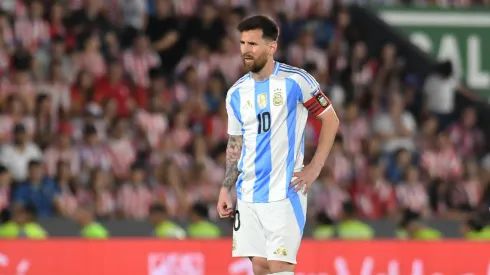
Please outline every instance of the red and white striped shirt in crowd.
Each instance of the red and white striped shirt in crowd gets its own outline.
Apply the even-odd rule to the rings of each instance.
[[[127,50],[123,55],[123,62],[125,70],[130,74],[134,83],[140,87],[144,88],[148,88],[150,84],[149,74],[148,71],[160,65],[160,58],[155,52],[149,51],[143,54],[138,54],[131,50]]]
[[[325,53],[320,49],[316,47],[304,48],[296,44],[294,44],[289,47],[287,55],[287,60],[295,66],[300,67],[304,67],[308,63],[315,64],[318,71],[322,73],[328,69],[327,57]]]
[[[227,83],[232,83],[239,79],[241,75],[242,61],[240,54],[215,54],[211,56],[211,67],[220,71],[224,76]]]
[[[369,124],[365,118],[360,117],[354,121],[350,122],[343,122],[340,126],[339,130],[343,138],[344,146],[347,153],[352,156],[356,155],[361,153],[362,147],[362,141],[368,136],[369,132]]]
[[[206,121],[204,130],[207,137],[211,137],[213,140],[217,140],[221,141],[226,140],[228,136],[227,133],[227,120],[218,115],[214,115],[214,116],[209,117]]]
[[[117,205],[119,210],[121,210],[126,218],[138,220],[143,220],[147,218],[149,214],[150,205],[151,206],[155,200],[154,196],[151,190],[144,183],[136,184],[128,183],[124,183],[121,187],[118,192],[117,197]]]
[[[368,219],[378,219],[382,218],[387,214],[395,209],[396,205],[396,195],[390,183],[384,180],[379,180],[373,183],[358,183],[353,185],[351,192],[353,201],[357,209],[357,212],[360,217]]]
[[[131,141],[127,138],[122,138],[118,140],[114,139],[110,139],[107,144],[107,149],[108,155],[110,159],[112,171],[116,178],[121,179],[125,179],[129,176],[130,168],[132,164],[136,159],[136,151]]]
[[[102,77],[106,74],[107,67],[103,57],[101,53],[99,52],[86,52],[80,54],[77,59],[78,69],[87,71],[95,77],[95,79],[98,79]]]
[[[17,20],[14,25],[14,32],[16,41],[20,43],[25,47],[32,52],[36,50],[41,47],[47,46],[49,43],[51,38],[50,31],[50,26],[46,21],[38,19],[32,20],[26,18]]]
[[[79,173],[81,168],[80,165],[80,156],[78,152],[75,148],[71,148],[66,150],[61,150],[57,146],[52,146],[47,148],[44,154],[43,161],[44,159],[45,169],[48,176],[53,177],[57,174],[58,163],[61,161],[64,162],[69,163],[70,167],[71,173],[75,175]]]
[[[482,195],[482,190],[481,183],[477,178],[472,180],[468,180],[461,182],[457,182],[450,194],[450,198],[451,202],[454,206],[461,206],[466,205],[475,208],[480,204],[481,199]]]
[[[97,168],[102,169],[107,172],[111,167],[111,162],[106,149],[102,145],[94,146],[82,145],[78,147],[78,152],[80,156],[82,169],[84,168],[93,169]]]
[[[97,215],[101,217],[106,217],[111,215],[115,212],[116,208],[116,204],[114,196],[109,190],[99,190],[95,195],[93,191],[89,191],[85,189],[83,189],[77,192],[77,199],[80,204],[90,204],[95,205],[95,211]]]
[[[59,199],[60,207],[65,215],[70,216],[76,212],[78,205],[77,197],[69,190],[68,186],[63,186],[61,189],[61,194],[60,192]]]
[[[456,153],[452,148],[448,148],[442,151],[432,150],[423,152],[421,158],[421,164],[423,168],[427,171],[432,178],[436,178],[445,179],[455,178],[461,175],[462,171],[462,165],[461,160]]]
[[[11,95],[18,95],[23,102],[23,103],[27,105],[27,110],[33,111],[35,106],[35,98],[37,94],[37,91],[32,82],[29,81],[25,83],[20,84],[16,84],[12,82],[7,79],[0,83],[0,97],[5,98]]]
[[[0,186],[0,211],[1,211],[9,207],[10,203],[10,187],[8,186]]]
[[[332,172],[334,181],[338,183],[350,183],[354,179],[353,168],[352,164],[348,157],[344,153],[340,152],[342,153],[331,154],[328,159],[326,165]]]
[[[193,16],[197,10],[198,4],[199,4],[199,0],[172,0],[173,4],[176,14],[180,16]]]
[[[153,149],[158,148],[161,144],[161,142],[168,128],[168,121],[166,117],[162,114],[156,113],[151,113],[142,109],[137,112],[136,117],[136,122],[135,120],[136,125],[142,129],[146,134],[150,144]]]
[[[177,217],[179,213],[180,203],[181,203],[178,198],[177,192],[172,187],[164,186],[160,184],[155,187],[155,188],[154,192],[156,197],[156,201],[157,201],[165,206],[167,210],[169,218],[170,217]]]
[[[2,48],[1,44],[0,46],[0,80],[8,75],[10,64],[10,56],[6,48]]]
[[[349,200],[350,198],[349,194],[338,185],[333,182],[329,182],[331,183],[325,184],[318,190],[314,191],[314,199],[313,199],[316,211],[321,211],[326,213],[332,219],[337,220],[341,216],[343,209],[343,203]]]
[[[9,142],[12,138],[12,134],[13,128],[17,123],[22,123],[26,129],[27,134],[32,137],[34,136],[36,129],[36,125],[35,120],[34,118],[30,116],[26,116],[21,119],[17,121],[13,119],[13,117],[7,114],[3,114],[5,115],[0,115],[0,140]]]
[[[205,81],[209,78],[208,77],[212,70],[213,66],[211,58],[208,59],[200,58],[190,55],[185,55],[177,65],[175,71],[175,73],[179,75],[185,72],[189,67],[193,67],[196,71],[198,79],[201,81]]]
[[[476,153],[483,149],[484,145],[484,136],[482,132],[478,129],[465,129],[460,123],[456,123],[450,127],[448,131],[450,139],[460,156],[466,158],[470,157],[474,157]]]
[[[1,18],[0,16],[0,45],[3,44],[9,47],[13,46],[15,42],[15,39],[12,27],[7,18]]]
[[[429,209],[429,200],[427,192],[424,185],[418,181],[414,183],[402,183],[396,186],[396,194],[398,201],[399,207],[407,209],[418,213],[422,213]]]
[[[48,95],[51,99],[52,110],[51,113],[52,117],[57,118],[59,109],[62,109],[68,111],[70,107],[71,103],[71,92],[68,84],[60,82],[56,82],[52,83],[47,83],[39,85],[38,92],[40,94],[44,94]]]

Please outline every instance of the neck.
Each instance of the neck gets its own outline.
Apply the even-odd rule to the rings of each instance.
[[[276,62],[272,59],[270,59],[266,64],[260,71],[256,73],[252,73],[253,80],[254,79],[258,81],[262,81],[266,79],[273,73]]]

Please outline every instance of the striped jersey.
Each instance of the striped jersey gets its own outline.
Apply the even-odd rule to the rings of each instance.
[[[263,81],[255,81],[250,73],[242,77],[229,89],[226,99],[226,105],[228,116],[228,135],[243,136],[243,145],[238,167],[241,172],[236,183],[237,195],[240,200],[253,203],[263,203],[281,200],[292,197],[294,188],[289,188],[294,172],[299,172],[303,167],[304,151],[304,135],[307,118],[309,113],[316,116],[320,115],[331,107],[330,101],[322,92],[316,80],[304,70],[284,64],[276,62],[273,74],[267,79]]]

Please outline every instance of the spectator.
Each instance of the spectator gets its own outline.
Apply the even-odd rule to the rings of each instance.
[[[43,227],[36,222],[37,215],[37,211],[35,206],[29,204],[27,205],[18,205],[14,207],[13,215],[13,219],[5,224],[0,226],[0,238],[17,238],[40,239],[44,239],[48,237],[48,234]]]
[[[427,226],[420,221],[420,215],[407,210],[403,213],[403,218],[400,224],[401,231],[399,233],[399,237],[418,240],[438,240],[442,238],[442,233],[435,229]]]
[[[11,176],[9,172],[5,166],[0,166],[0,212],[5,210],[9,207],[12,188],[12,185]]]
[[[398,201],[399,207],[402,209],[406,209],[419,214],[422,216],[428,216],[430,212],[429,204],[429,200],[424,184],[420,181],[419,177],[419,173],[418,169],[414,166],[408,166],[404,172],[404,181],[400,184],[396,186],[396,193]]]
[[[128,126],[126,121],[122,119],[116,119],[113,123],[111,129],[112,135],[108,142],[107,147],[108,154],[110,161],[112,165],[112,172],[117,180],[125,180],[129,178],[130,174],[130,169],[131,165],[136,159],[136,152],[134,147],[128,135]]]
[[[67,164],[70,169],[70,174],[77,175],[80,171],[80,156],[77,150],[73,147],[73,143],[71,139],[71,131],[70,127],[66,127],[68,128],[60,129],[58,136],[58,140],[52,144],[45,150],[44,154],[44,158],[45,168],[46,172],[49,177],[54,177],[57,173],[58,163],[61,161]]]
[[[60,161],[57,166],[57,175],[54,179],[60,191],[59,199],[60,209],[60,214],[65,217],[70,217],[74,214],[76,210],[78,205],[78,201],[76,196],[77,188],[76,183],[73,178],[71,172],[69,163]]]
[[[0,163],[6,167],[12,174],[13,180],[17,183],[22,182],[28,178],[29,163],[34,160],[37,161],[42,160],[43,156],[41,150],[36,144],[29,141],[27,136],[26,129],[23,124],[16,124],[13,129],[13,142],[4,146],[0,154]]]
[[[144,33],[138,33],[134,39],[132,48],[126,51],[123,56],[123,62],[125,71],[129,73],[132,78],[133,83],[137,86],[143,88],[148,88],[150,83],[149,76],[149,71],[160,66],[161,62],[160,57],[151,49],[149,45],[148,38]]]
[[[179,22],[172,12],[172,2],[165,0],[156,0],[155,3],[156,10],[155,11],[155,15],[149,18],[146,31],[148,35],[154,50],[158,52],[163,63],[162,68],[166,74],[170,74],[173,68],[178,62],[181,52],[177,47],[181,44],[178,43],[181,38]]]
[[[97,168],[103,169],[107,171],[111,168],[111,164],[109,155],[100,141],[98,135],[97,130],[94,125],[85,125],[84,132],[84,141],[80,146],[78,150],[81,159],[81,163],[82,171],[86,172],[91,170]]]
[[[81,227],[80,235],[85,238],[90,239],[106,239],[109,237],[109,233],[105,227],[99,223],[95,221],[93,212],[91,208],[84,206],[78,208],[74,216],[75,222],[79,224]]]
[[[449,136],[451,141],[457,150],[459,155],[464,158],[470,158],[475,157],[480,155],[483,150],[485,143],[484,137],[482,132],[476,125],[477,120],[477,116],[476,111],[472,108],[468,106],[463,112],[460,120],[451,125],[448,130]]]
[[[396,200],[395,193],[390,183],[385,180],[383,176],[383,164],[378,160],[372,160],[369,164],[367,177],[364,181],[360,181],[351,187],[351,191],[353,202],[356,207],[358,215],[363,218],[372,219],[377,219],[381,217],[394,215],[396,211]]]
[[[117,196],[117,202],[118,208],[122,216],[129,219],[140,220],[146,219],[148,217],[151,204],[154,203],[154,197],[150,189],[146,186],[145,179],[145,171],[143,166],[139,163],[135,162],[131,167],[131,176],[128,182],[122,185],[119,190]]]
[[[60,189],[53,180],[44,175],[42,163],[36,160],[33,160],[28,163],[29,175],[27,180],[16,188],[14,192],[13,199],[13,203],[24,206],[27,205],[32,205],[35,209],[39,217],[50,217],[60,210]]]
[[[124,71],[121,63],[116,60],[111,60],[108,66],[108,71],[107,76],[103,77],[96,82],[95,87],[95,92],[94,101],[102,105],[107,104],[112,100],[115,104],[117,116],[128,117],[133,112],[136,107],[136,103],[131,93],[129,85],[124,78]],[[108,115],[106,111],[104,115]]]
[[[183,239],[186,237],[186,233],[184,229],[183,229],[178,225],[171,221],[167,219],[166,214],[166,209],[161,205],[156,204],[152,206],[150,210],[150,223],[154,226],[154,230],[153,235],[159,238],[168,238]]]
[[[356,218],[356,212],[354,204],[350,202],[345,202],[343,205],[343,214],[342,218],[337,227],[337,231],[339,239],[358,240],[366,240],[374,238],[374,233],[372,228],[368,225],[361,221]]]
[[[461,175],[462,171],[462,164],[450,142],[449,138],[447,133],[443,132],[438,134],[436,147],[433,149],[429,149],[423,152],[421,156],[421,165],[427,174],[432,178],[436,178],[447,179],[456,178]]]
[[[318,212],[316,215],[316,220],[317,224],[314,229],[312,234],[314,239],[322,240],[323,239],[330,239],[334,237],[335,235],[335,231],[334,222],[323,212]]]
[[[192,222],[187,229],[190,238],[210,239],[219,238],[221,235],[221,231],[219,227],[209,221],[208,209],[206,205],[199,203],[195,203],[192,208],[190,217]]]
[[[398,94],[393,94],[390,98],[388,110],[385,112],[378,113],[373,119],[373,124],[374,132],[380,137],[384,144],[383,149],[386,152],[391,153],[400,148],[403,148],[412,151],[416,148],[413,139],[416,133],[416,128],[417,126],[414,117],[408,112],[404,110],[404,105],[401,96]]]
[[[406,175],[407,168],[412,164],[412,157],[410,152],[403,148],[397,150],[390,159],[388,163],[386,172],[387,172],[386,176],[389,181],[393,183],[398,183],[404,179],[404,175]]]

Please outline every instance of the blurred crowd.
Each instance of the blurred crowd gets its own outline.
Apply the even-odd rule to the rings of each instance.
[[[198,203],[209,208],[209,219],[216,219],[215,204],[224,174],[227,117],[224,100],[227,89],[243,74],[236,24],[250,14],[266,14],[275,19],[281,27],[280,46],[276,59],[304,69],[316,78],[333,103],[341,121],[340,131],[324,169],[309,198],[311,216],[321,213],[334,220],[341,217],[344,203],[350,201],[354,204],[356,216],[368,219],[395,217],[406,208],[426,217],[458,218],[479,209],[488,210],[490,191],[485,191],[490,173],[490,157],[485,157],[485,139],[477,124],[477,114],[471,107],[458,114],[454,107],[454,94],[466,92],[453,75],[451,63],[442,62],[425,82],[404,70],[404,62],[394,45],[386,44],[378,57],[369,56],[361,35],[351,23],[350,16],[342,1],[284,0],[220,0],[208,1],[186,0],[124,0],[118,1],[84,0],[2,0],[0,4],[0,143],[0,211],[14,205],[31,205],[39,217],[65,216],[71,217],[80,209],[93,209],[97,218],[147,220],[151,209],[164,211],[167,218],[186,219]],[[306,136],[306,162],[310,159],[316,147],[320,126],[316,118],[309,118]]]

